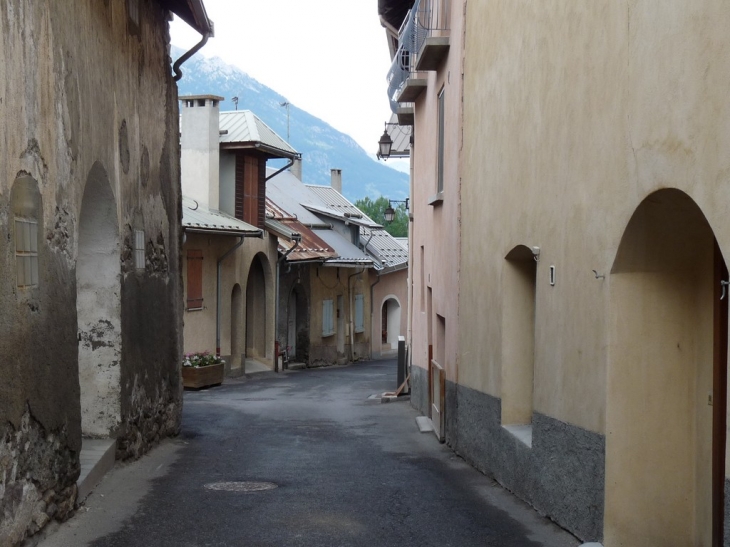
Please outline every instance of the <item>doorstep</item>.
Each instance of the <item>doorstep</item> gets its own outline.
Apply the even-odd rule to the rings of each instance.
[[[115,439],[84,439],[82,441],[82,446],[80,456],[80,474],[77,484],[78,491],[77,500],[77,504],[83,502],[98,484],[107,472],[113,468],[115,461],[116,443]]]

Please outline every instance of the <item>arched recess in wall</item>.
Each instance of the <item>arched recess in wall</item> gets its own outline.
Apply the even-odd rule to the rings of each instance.
[[[302,284],[298,283],[293,286],[288,300],[287,309],[287,343],[290,360],[295,360],[299,362],[307,362],[308,358],[309,344],[309,323],[308,300],[305,289]]]
[[[401,326],[401,317],[402,311],[400,303],[398,299],[395,295],[389,295],[383,299],[381,310],[381,336],[383,348],[385,350],[397,349],[398,338],[401,334],[400,330]]]
[[[249,271],[246,289],[246,358],[266,358],[268,346],[273,346],[273,340],[269,340],[270,336],[268,325],[267,303],[269,290],[271,286],[267,272],[269,265],[268,261],[263,253],[258,253],[253,259]]]
[[[240,284],[236,283],[232,289],[231,300],[231,319],[230,323],[231,329],[231,333],[230,337],[231,343],[231,359],[230,366],[234,369],[240,367],[242,362],[242,356],[245,351],[245,339],[243,315],[244,311],[243,304],[243,294]]]
[[[609,357],[607,387],[604,538],[606,545],[680,546],[722,544],[725,438],[727,347],[727,294],[722,301],[720,279],[727,280],[727,271],[712,230],[702,211],[688,195],[676,189],[663,189],[647,197],[635,211],[624,232],[610,275]],[[713,526],[720,542],[712,542]]]
[[[79,337],[78,353],[82,435],[95,437],[108,437],[121,421],[120,381],[121,337],[120,266],[120,250],[116,200],[104,167],[98,162],[92,166],[86,181],[79,218],[78,251],[76,266],[77,308],[78,333]]]
[[[517,245],[505,257],[502,278],[502,347],[501,386],[501,416],[503,425],[527,425],[532,423],[535,336],[536,284],[537,263],[532,249],[524,245]]]

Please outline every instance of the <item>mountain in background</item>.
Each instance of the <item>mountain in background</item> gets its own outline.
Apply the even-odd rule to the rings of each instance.
[[[327,123],[292,104],[289,108],[291,145],[303,156],[303,179],[306,184],[330,185],[330,169],[335,168],[342,169],[343,193],[351,202],[368,196],[374,199],[382,195],[392,199],[404,199],[409,193],[408,175],[377,162],[349,136],[335,129]],[[284,139],[287,134],[287,109],[281,106],[286,98],[252,78],[242,70],[217,57],[209,58],[196,54],[182,66],[183,77],[178,83],[179,95],[210,94],[222,96],[221,110],[234,110],[233,97],[239,97],[238,109],[252,111]],[[184,53],[181,48],[172,47],[171,57],[175,60]],[[269,162],[269,166],[276,166],[277,162]],[[374,137],[373,146],[378,145]]]

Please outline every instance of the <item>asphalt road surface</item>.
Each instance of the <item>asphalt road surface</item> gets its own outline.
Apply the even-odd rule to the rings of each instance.
[[[166,442],[138,462],[118,465],[97,488],[74,518],[50,531],[42,546],[80,547],[165,546],[177,547],[394,546],[493,546],[497,547],[576,546],[579,542],[468,465],[430,433],[419,433],[415,420],[417,413],[406,401],[383,404],[369,396],[395,389],[395,361],[372,361],[341,367],[262,375],[248,380],[227,381],[223,386],[185,394],[181,437]]]

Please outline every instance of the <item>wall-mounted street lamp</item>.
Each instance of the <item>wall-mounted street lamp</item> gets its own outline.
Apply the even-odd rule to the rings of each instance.
[[[404,200],[389,200],[389,206],[385,209],[384,214],[384,220],[388,223],[392,222],[395,218],[396,213],[392,205],[394,203],[405,203],[406,210],[410,209],[409,208],[409,197]]]
[[[376,155],[378,159],[386,160],[390,157],[392,149],[393,141],[388,133],[387,126],[396,126],[399,124],[395,123],[385,122],[385,127],[384,132],[380,139],[378,144],[379,148],[378,152]]]

